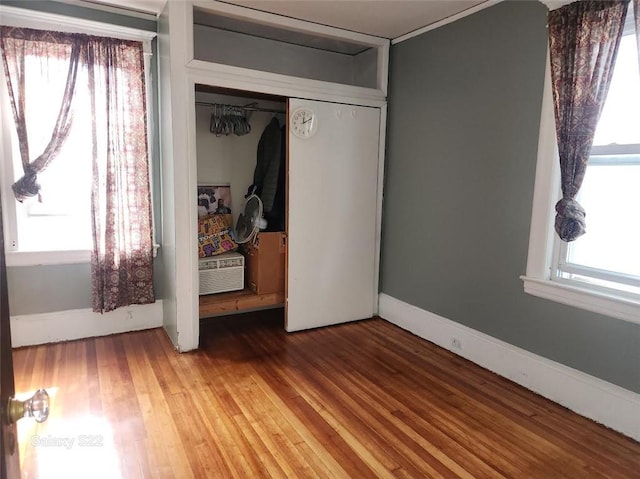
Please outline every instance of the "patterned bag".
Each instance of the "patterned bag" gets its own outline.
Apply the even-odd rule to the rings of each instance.
[[[232,222],[232,215],[215,214],[199,218],[198,231],[198,254],[200,258],[217,255],[229,251],[236,250],[238,246],[234,239],[231,226]]]

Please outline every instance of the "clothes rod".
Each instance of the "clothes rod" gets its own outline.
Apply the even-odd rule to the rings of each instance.
[[[245,106],[231,105],[216,103],[197,101],[196,100],[195,104],[201,106],[207,106],[212,107],[217,105],[224,106],[228,106],[242,109],[246,111],[257,111],[264,112],[285,114],[287,112],[283,110],[272,109],[250,106]]]

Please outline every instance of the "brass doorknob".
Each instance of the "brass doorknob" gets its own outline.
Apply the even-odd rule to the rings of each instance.
[[[39,389],[31,398],[25,401],[20,401],[13,398],[9,398],[7,410],[7,419],[10,425],[24,417],[32,417],[39,423],[46,421],[49,414],[49,396],[45,389]]]

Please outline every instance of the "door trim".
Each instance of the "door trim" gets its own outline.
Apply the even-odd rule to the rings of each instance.
[[[360,106],[380,107],[386,103],[386,97],[382,91],[367,88],[296,77],[198,60],[190,60],[186,66],[187,73],[195,82],[212,86],[280,96],[348,104]]]
[[[384,199],[384,181],[386,142],[387,112],[387,105],[386,102],[380,109],[379,145],[377,198],[376,213],[376,225],[374,279],[374,305],[373,310],[374,314],[378,314],[379,308],[378,294],[379,294],[381,250],[382,234],[382,214]]]
[[[303,94],[305,99],[333,102],[380,108],[381,120],[380,125],[378,179],[376,256],[374,290],[374,297],[378,295],[378,287],[383,178],[386,135],[386,100],[365,101],[360,98],[346,97],[329,93],[312,95],[307,91],[294,88],[291,84],[299,79],[283,76],[291,81],[286,83],[271,80],[270,86],[266,86],[263,77],[273,75],[264,72],[242,69],[238,69],[232,77],[225,77],[222,73],[228,67],[212,64],[210,68],[203,70],[186,67],[187,76],[181,85],[174,85],[171,102],[171,116],[173,120],[187,117],[185,122],[173,121],[172,135],[174,145],[186,144],[185,152],[186,164],[174,170],[174,198],[191,198],[197,189],[197,170],[195,120],[195,85],[197,84],[241,90],[251,93],[266,93],[289,97]],[[199,339],[199,316],[197,308],[198,274],[196,255],[191,260],[182,263],[182,271],[175,283],[175,299],[176,311],[180,310],[180,306],[193,314],[177,314],[175,319],[178,333],[176,348],[183,353],[197,348]],[[176,236],[175,251],[193,251],[197,242],[195,211],[180,215],[176,209],[175,229],[182,232]],[[182,163],[181,159],[174,158],[173,161]],[[170,314],[173,309],[164,312]],[[175,154],[175,147],[171,153]]]

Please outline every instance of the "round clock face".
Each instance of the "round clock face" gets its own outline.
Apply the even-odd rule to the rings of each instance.
[[[292,133],[298,137],[304,139],[311,138],[316,133],[318,125],[317,117],[313,111],[307,108],[298,108],[291,114],[290,121],[290,128]]]

